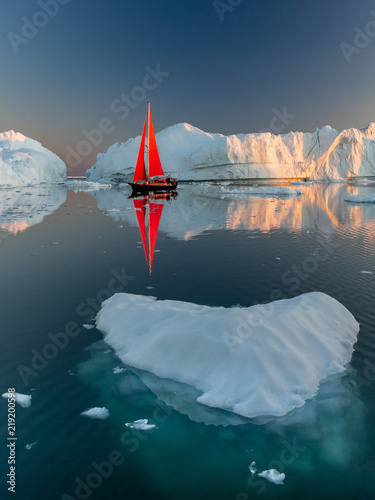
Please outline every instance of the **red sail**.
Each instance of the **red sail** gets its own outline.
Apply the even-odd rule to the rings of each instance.
[[[136,212],[140,231],[144,250],[146,259],[146,262],[148,262],[147,249],[146,237],[145,230],[145,218],[146,204],[146,200],[144,199],[133,199],[134,205]]]
[[[148,110],[149,114],[149,118],[148,127],[149,127],[148,134],[148,159],[149,157],[148,173],[149,177],[158,176],[163,176],[164,174],[160,160],[156,142],[155,137],[151,116],[150,105]]]
[[[140,147],[137,160],[134,176],[133,181],[134,182],[142,180],[146,181],[147,179],[144,156],[145,146],[145,141],[146,121],[146,117],[145,119],[144,126],[142,136]]]
[[[149,202],[149,224],[148,228],[149,240],[149,258],[148,262],[149,264],[149,271],[151,275],[151,270],[152,266],[154,250],[157,237],[158,229],[163,208],[163,204],[151,202]]]

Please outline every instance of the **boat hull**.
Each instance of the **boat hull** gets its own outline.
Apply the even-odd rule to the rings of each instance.
[[[154,192],[168,192],[173,191],[177,189],[177,182],[175,179],[171,179],[168,181],[164,180],[152,181],[145,181],[127,182],[132,187],[133,193],[141,193],[139,194]]]

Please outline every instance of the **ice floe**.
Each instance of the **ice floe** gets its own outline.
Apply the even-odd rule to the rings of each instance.
[[[100,419],[104,420],[108,418],[110,414],[108,409],[104,407],[93,407],[93,408],[86,410],[85,411],[80,413],[80,415],[93,419]]]
[[[275,469],[271,469],[263,471],[257,475],[265,478],[269,481],[276,484],[282,485],[285,478],[285,474],[280,472]]]
[[[14,393],[9,393],[7,392],[3,394],[2,395],[3,398],[10,398],[14,397],[16,402],[17,402],[21,407],[26,408],[31,406],[31,402],[32,396],[30,395],[21,394],[16,392]]]
[[[354,194],[350,194],[345,197],[345,201],[347,202],[360,203],[375,203],[375,193],[370,193],[368,194],[360,194],[356,195]]]
[[[296,190],[289,188],[281,186],[267,186],[263,187],[260,187],[244,189],[225,189],[223,186],[221,189],[221,193],[229,195],[235,194],[246,195],[260,196],[283,197],[291,197],[304,194],[302,190]]]
[[[148,423],[148,419],[140,419],[133,422],[127,423],[125,423],[125,426],[138,430],[142,430],[147,431],[156,428],[156,425]]]
[[[312,292],[295,298],[247,308],[234,308],[212,307],[170,300],[161,301],[154,298],[123,293],[115,295],[104,302],[97,318],[97,327],[105,333],[105,342],[113,348],[122,362],[146,374],[142,379],[148,386],[153,385],[148,373],[166,381],[165,387],[180,383],[190,388],[189,393],[201,405],[211,408],[218,408],[248,418],[267,416],[282,416],[294,409],[304,405],[306,400],[316,395],[321,382],[331,375],[343,372],[351,357],[360,327],[350,312],[336,300],[320,292]]]

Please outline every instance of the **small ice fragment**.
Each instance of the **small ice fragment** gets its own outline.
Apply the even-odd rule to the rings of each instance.
[[[122,368],[119,366],[118,366],[113,369],[113,373],[116,374],[123,373],[124,371],[128,371],[127,370],[126,368]]]
[[[157,427],[153,424],[148,424],[148,419],[140,419],[133,422],[127,423],[125,423],[125,426],[136,429],[137,430],[150,430]]]
[[[265,478],[271,482],[275,483],[276,484],[284,484],[283,482],[285,478],[285,474],[280,472],[275,469],[269,469],[271,470],[266,470],[260,473],[257,475]]]
[[[103,354],[111,353],[113,351],[110,349],[108,349],[104,351]]]
[[[372,274],[372,272],[370,271],[363,270],[361,271],[360,272],[360,273],[365,274]]]
[[[254,461],[250,464],[249,469],[251,473],[251,474],[255,474],[257,471],[256,462]]]
[[[109,417],[109,411],[107,408],[103,407],[94,407],[92,408],[87,410],[81,413],[80,414],[80,415],[85,416],[92,419],[101,419],[103,420]]]
[[[27,395],[16,393],[10,392],[12,393],[5,392],[7,393],[2,394],[2,397],[7,398],[12,398],[14,397],[16,402],[22,407],[25,408],[31,406],[31,400],[32,396],[31,395]]]
[[[154,289],[154,287],[152,286],[146,286],[146,289]]]
[[[279,257],[275,257],[276,260],[281,260],[281,258]]]
[[[26,444],[25,447],[28,451],[29,450],[34,447],[37,443],[38,442],[34,442],[30,444]]]
[[[96,325],[85,324],[81,325],[86,329],[88,330],[94,328],[95,326]]]

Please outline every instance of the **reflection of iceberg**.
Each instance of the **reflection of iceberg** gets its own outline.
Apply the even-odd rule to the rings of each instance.
[[[187,240],[208,230],[217,229],[258,231],[267,232],[282,228],[288,231],[317,230],[328,233],[349,220],[351,226],[360,224],[370,219],[375,220],[375,207],[368,206],[356,209],[343,201],[349,191],[356,193],[371,189],[364,186],[350,186],[342,184],[316,184],[303,186],[303,195],[285,199],[279,198],[272,199],[238,194],[231,195],[228,188],[223,194],[220,186],[211,185],[197,186],[186,185],[181,187],[178,198],[173,204],[166,204],[159,230],[174,238]],[[93,193],[98,202],[98,208],[105,211],[117,221],[125,221],[134,226],[138,225],[137,218],[130,199],[129,201],[125,192],[116,188]]]
[[[282,416],[294,409],[303,406],[306,400],[315,395],[322,380],[333,374],[342,372],[351,357],[359,326],[349,311],[334,299],[322,293],[314,292],[291,299],[245,308],[217,308],[170,300],[158,301],[153,298],[128,294],[117,294],[103,303],[97,318],[97,327],[106,334],[105,341],[114,348],[121,360],[132,367],[149,372],[162,379],[167,379],[191,386],[198,393],[197,402],[211,408],[218,408],[248,418]]]
[[[58,186],[39,185],[37,186],[30,186],[16,189],[14,188],[2,190],[0,200],[0,230],[15,234],[24,230],[31,226],[42,222],[45,216],[54,212],[60,205],[66,201],[66,189]]]

